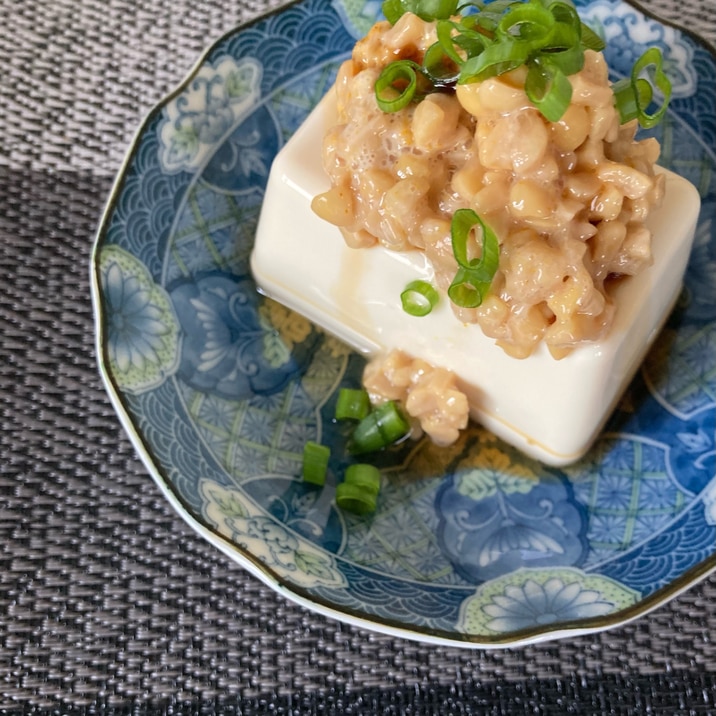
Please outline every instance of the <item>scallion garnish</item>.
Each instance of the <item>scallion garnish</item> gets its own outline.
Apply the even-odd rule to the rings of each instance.
[[[388,65],[383,69],[375,83],[375,94],[377,103],[380,109],[385,112],[395,112],[405,107],[412,101],[417,89],[417,71],[423,72],[421,66],[411,60],[399,60]]]
[[[600,52],[604,50],[606,46],[605,42],[590,27],[583,23],[581,23],[581,41],[585,49],[590,49],[597,52]]]
[[[528,71],[525,83],[525,91],[529,99],[540,111],[548,121],[556,122],[561,118],[570,104],[572,93],[572,86],[567,77],[561,70],[550,62],[539,61],[532,63]]]
[[[391,24],[395,24],[406,11],[406,10],[401,0],[385,0],[382,4],[382,12],[385,17]]]
[[[447,20],[437,22],[436,29],[438,43],[447,57],[451,59],[459,69],[464,63],[465,59],[479,54],[492,42],[487,35],[480,31],[475,29],[464,21],[459,23]]]
[[[661,51],[657,48],[653,47],[644,52],[634,65],[630,77],[620,80],[613,85],[616,107],[620,114],[622,122],[628,121],[636,118],[642,127],[651,128],[660,122],[666,112],[671,96],[672,88],[671,83],[663,71],[663,57]],[[652,114],[645,111],[654,97],[654,84],[661,93],[663,98],[661,106]],[[647,72],[652,69],[653,79]]]
[[[312,441],[308,441],[304,446],[303,455],[302,475],[304,481],[312,484],[321,486],[325,484],[328,463],[330,458],[330,450],[328,447]]]
[[[429,283],[423,280],[416,280],[409,283],[400,295],[403,310],[411,316],[420,317],[428,315],[437,304],[439,300],[439,295],[436,289]]]
[[[385,0],[382,5],[382,10],[385,17],[391,24],[395,24],[400,17],[408,11],[420,17],[424,20],[429,21],[448,18],[456,13],[458,8],[458,0]]]
[[[453,253],[458,265],[458,270],[448,290],[448,295],[455,305],[465,308],[474,308],[481,304],[489,289],[499,264],[499,242],[494,232],[472,209],[459,209],[453,216],[451,227],[451,238]],[[480,257],[470,258],[468,250],[469,240],[472,231],[475,226],[480,228],[481,244]]]
[[[377,407],[357,425],[351,438],[350,453],[359,454],[379,450],[392,444],[408,434],[410,427],[407,421],[394,401],[387,401]]]
[[[505,73],[515,69],[526,63],[530,54],[531,42],[517,39],[508,39],[502,42],[494,42],[488,45],[482,52],[469,58],[462,64],[458,80],[459,85],[482,81]]]
[[[362,420],[369,414],[371,407],[368,393],[362,389],[358,389],[342,388],[339,392],[334,415],[337,420]]]
[[[336,505],[341,509],[359,515],[364,515],[369,514],[375,511],[377,503],[377,495],[373,493],[366,491],[359,486],[346,482],[342,482],[336,486],[336,494],[335,492]]]
[[[439,41],[428,48],[424,56],[423,63],[423,73],[436,89],[454,86],[457,81],[458,73],[458,69],[456,64],[452,58],[446,53]]]
[[[505,41],[515,39],[520,39],[534,42],[534,47],[538,46],[547,39],[556,21],[553,13],[544,6],[538,3],[532,2],[510,6],[510,11],[505,13],[501,18],[495,30],[495,36]]]
[[[344,477],[344,482],[354,485],[367,492],[377,495],[380,490],[381,481],[380,472],[374,465],[363,463],[358,463],[350,465],[346,470]]]
[[[525,88],[529,98],[548,121],[559,121],[570,104],[572,89],[568,77],[583,69],[585,49],[601,51],[605,46],[601,38],[581,21],[574,5],[566,0],[495,0],[489,3],[468,2],[460,6],[453,0],[387,0],[383,4],[384,15],[393,25],[405,12],[412,12],[427,21],[437,20],[436,30],[438,42],[426,51],[422,66],[410,60],[399,60],[385,67],[375,85],[376,98],[381,109],[387,112],[398,111],[429,92],[480,81],[503,74],[523,65],[528,67],[528,80]],[[661,50],[652,47],[635,65],[630,78],[614,84],[615,102],[623,123],[637,117],[642,126],[651,127],[663,118],[671,95],[671,84],[663,72]],[[664,97],[663,103],[652,115],[645,110],[653,98],[652,84],[641,76],[648,69],[652,70],[653,82]],[[419,81],[430,85],[427,91],[417,91]]]
[[[649,106],[653,98],[653,89],[650,83],[644,78],[637,78],[635,82],[630,78],[623,78],[613,83],[612,87],[614,94],[614,101],[615,107],[619,113],[622,124],[638,118],[639,114],[639,107]]]
[[[359,463],[350,465],[346,470],[344,476],[344,481],[336,486],[336,503],[339,508],[361,515],[370,513],[375,510],[381,482],[380,472],[374,465]]]

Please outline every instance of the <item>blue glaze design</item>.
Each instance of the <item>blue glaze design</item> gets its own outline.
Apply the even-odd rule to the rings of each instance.
[[[478,584],[524,566],[581,565],[588,547],[584,536],[586,521],[585,509],[573,499],[571,485],[564,479],[536,466],[533,470],[514,453],[490,447],[472,451],[468,465],[458,464],[454,472],[444,479],[437,496],[435,507],[440,520],[438,530],[444,552],[448,555],[455,568],[466,580]]]
[[[292,352],[275,329],[264,320],[258,308],[260,298],[250,277],[236,277],[215,272],[178,285],[171,290],[171,296],[182,330],[182,348],[178,375],[195,390],[233,400],[241,400],[256,395],[270,394],[278,391],[301,373],[310,347],[305,340]]]
[[[716,565],[716,57],[684,31],[651,20],[626,3],[613,0],[579,1],[583,17],[611,41],[606,55],[615,77],[624,75],[647,44],[661,46],[674,81],[674,98],[665,122],[650,132],[662,142],[662,163],[690,179],[702,192],[703,205],[682,298],[594,449],[579,463],[561,471],[543,469],[475,426],[450,450],[410,442],[376,457],[384,479],[376,513],[366,518],[342,513],[333,504],[333,487],[352,458],[345,454],[346,427],[331,420],[337,390],[358,384],[364,361],[299,317],[257,294],[248,261],[271,160],[329,88],[339,64],[378,15],[380,3],[361,0],[304,0],[218,39],[180,90],[151,113],[135,142],[101,226],[95,251],[96,307],[103,367],[119,412],[157,482],[177,500],[182,515],[276,587],[342,617],[462,645],[542,639],[557,631],[592,629],[622,622],[685,587],[701,572]],[[300,482],[302,448],[308,439],[332,446],[328,484],[322,491]]]

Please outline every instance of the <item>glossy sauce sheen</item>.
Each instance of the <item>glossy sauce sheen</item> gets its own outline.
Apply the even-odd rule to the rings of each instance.
[[[554,359],[544,344],[538,345],[530,357],[522,360],[510,357],[475,325],[459,322],[444,298],[428,317],[410,317],[401,309],[400,293],[407,283],[419,277],[432,282],[435,277],[432,264],[418,251],[391,251],[379,245],[366,249],[349,249],[337,228],[316,216],[310,206],[314,197],[330,187],[318,157],[326,130],[335,122],[335,96],[330,92],[275,159],[268,183],[251,264],[258,286],[268,295],[300,313],[370,358],[395,349],[453,371],[469,400],[471,417],[527,454],[548,464],[563,465],[575,461],[588,449],[652,343],[677,298],[690,249],[700,204],[698,194],[689,182],[665,170],[664,203],[646,221],[652,232],[653,265],[638,275],[624,280],[612,290],[617,311],[608,335],[600,341],[581,345],[560,361]]]
[[[393,58],[419,60],[437,38],[437,25],[406,12],[394,25],[379,21],[354,47],[351,58],[342,63],[335,82],[337,117],[322,144],[323,167],[331,182],[330,190],[315,197],[312,206],[320,217],[337,226],[348,246],[361,249],[378,243],[392,250],[423,250],[435,270],[435,284],[446,291],[459,269],[452,248],[450,223],[458,209],[473,209],[498,237],[501,256],[488,293],[478,307],[452,305],[453,311],[464,323],[475,323],[513,357],[526,358],[543,341],[555,358],[562,358],[579,344],[601,339],[608,332],[616,312],[611,294],[614,275],[635,275],[651,265],[651,234],[643,222],[663,198],[663,177],[654,172],[661,147],[655,138],[636,139],[637,121],[620,122],[604,54],[586,49],[582,68],[568,77],[572,90],[570,103],[558,121],[551,122],[530,102],[525,87],[528,70],[524,65],[497,76],[456,86],[454,92],[432,92],[394,112],[383,112],[376,101],[375,86],[380,73]],[[476,235],[467,240],[468,257],[480,254]]]

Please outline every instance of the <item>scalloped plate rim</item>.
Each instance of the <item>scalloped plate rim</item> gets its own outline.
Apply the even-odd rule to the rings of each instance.
[[[215,48],[231,37],[271,17],[279,15],[294,6],[302,4],[305,0],[292,0],[286,4],[268,11],[221,34],[203,51],[182,80],[147,112],[135,132],[116,174],[93,241],[89,264],[91,298],[95,335],[94,343],[98,368],[103,384],[122,427],[145,468],[173,509],[195,533],[277,593],[303,608],[358,628],[428,644],[476,649],[495,649],[517,647],[571,637],[588,635],[624,626],[666,604],[702,581],[716,571],[716,551],[672,581],[632,605],[604,616],[581,619],[571,625],[568,621],[494,636],[449,633],[415,625],[411,627],[382,617],[361,614],[346,606],[336,606],[284,580],[251,554],[199,520],[196,515],[189,511],[155,463],[150,450],[136,428],[113,379],[107,362],[104,318],[99,277],[99,258],[110,217],[124,186],[127,171],[150,122],[167,104],[184,90],[205,64]],[[618,0],[622,4],[628,6],[660,24],[671,27],[689,37],[709,51],[716,64],[716,46],[695,32],[673,21],[662,18],[636,0]]]

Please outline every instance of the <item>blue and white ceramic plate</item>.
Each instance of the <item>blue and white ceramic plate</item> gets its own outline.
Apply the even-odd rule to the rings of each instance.
[[[688,32],[660,23],[620,0],[600,0],[582,5],[582,16],[609,41],[608,59],[616,75],[623,74],[647,45],[661,46],[675,87],[667,120],[655,131],[663,146],[662,163],[690,179],[700,189],[703,207],[683,296],[657,343],[589,456],[565,470],[546,469],[475,427],[456,446],[439,451],[426,442],[405,444],[380,457],[383,484],[377,513],[362,519],[335,509],[332,478],[323,490],[307,486],[299,479],[303,447],[308,439],[341,446],[345,437],[331,419],[337,389],[358,382],[363,360],[304,320],[256,293],[248,261],[271,160],[329,87],[337,67],[376,18],[380,2],[304,0],[229,33],[212,46],[185,82],[149,115],[130,150],[101,223],[91,266],[101,371],[120,417],[150,472],[173,505],[198,532],[282,594],[310,608],[354,624],[425,641],[473,646],[511,645],[616,626],[645,613],[716,569],[716,56]],[[340,474],[341,449],[330,474]]]

